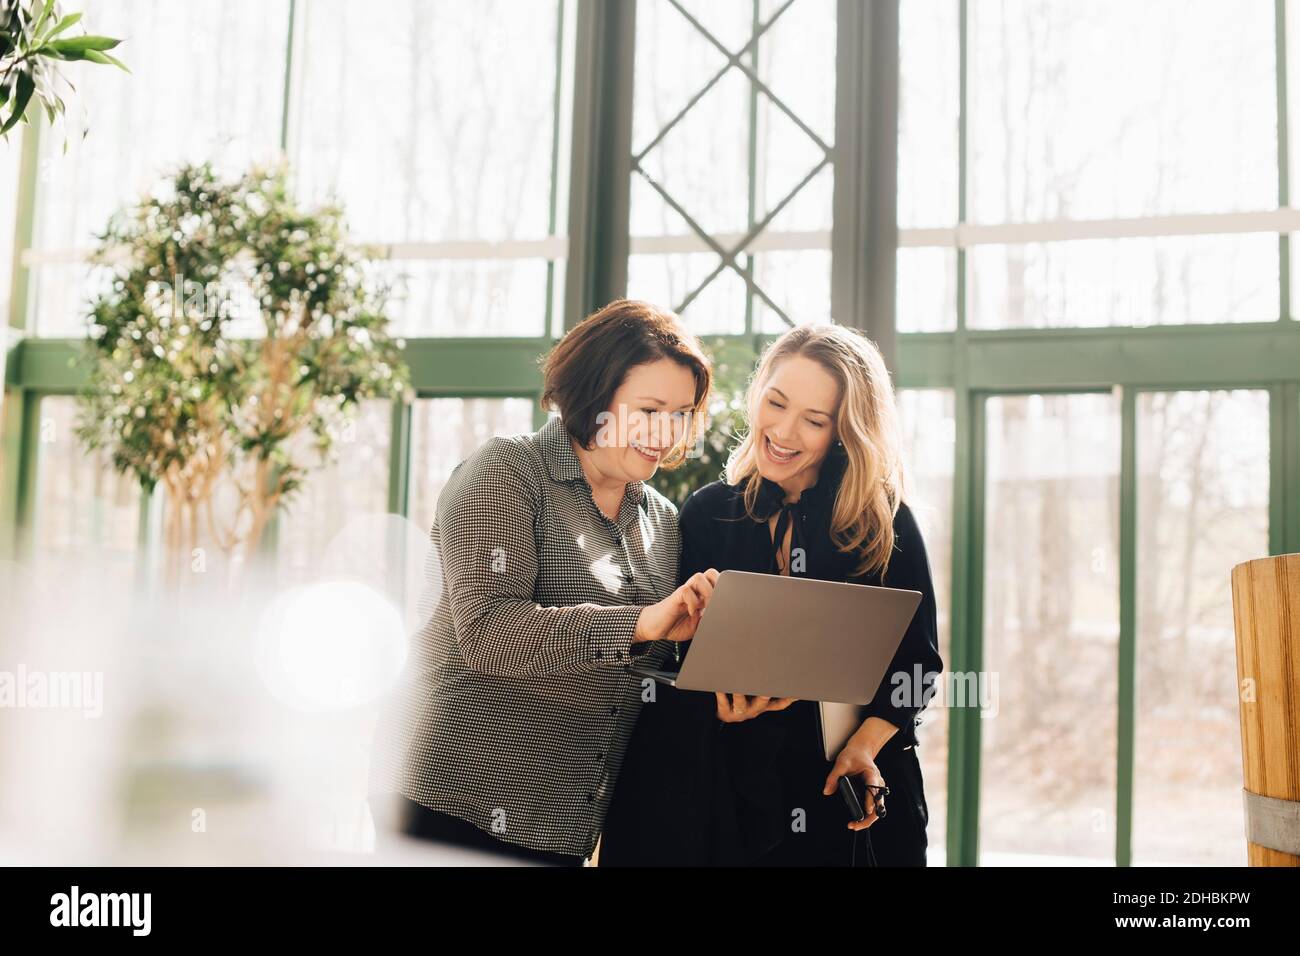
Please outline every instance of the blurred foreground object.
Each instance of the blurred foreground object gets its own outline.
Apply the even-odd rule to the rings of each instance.
[[[373,519],[339,536],[337,553],[306,586],[278,587],[267,563],[252,564],[242,587],[233,591],[218,573],[197,574],[182,588],[125,585],[92,549],[72,560],[48,560],[37,567],[0,561],[0,855],[0,865],[514,865],[514,861],[397,836],[375,841],[383,810],[368,806],[365,784],[378,702],[394,681],[405,654],[404,634],[419,618],[404,619],[400,594],[351,572],[344,558],[354,553],[360,562],[392,534],[390,523]],[[418,564],[422,555],[412,546],[406,559]]]

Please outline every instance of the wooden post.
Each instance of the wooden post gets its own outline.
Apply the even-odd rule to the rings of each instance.
[[[1231,577],[1236,639],[1244,778],[1243,798],[1246,816],[1249,866],[1300,866],[1300,553],[1249,560],[1233,568]]]

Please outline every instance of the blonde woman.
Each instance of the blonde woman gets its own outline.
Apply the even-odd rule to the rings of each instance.
[[[923,598],[876,697],[860,711],[861,724],[832,763],[823,756],[817,702],[680,691],[661,684],[641,712],[603,832],[600,865],[925,865],[928,813],[916,748],[916,719],[942,666],[937,644],[936,605],[925,545],[905,496],[896,403],[886,366],[870,340],[840,325],[798,326],[769,346],[750,385],[748,434],[730,455],[725,478],[695,491],[680,510],[682,548],[679,581],[711,567],[919,590]],[[868,817],[853,822],[835,785],[842,774],[855,781]]]

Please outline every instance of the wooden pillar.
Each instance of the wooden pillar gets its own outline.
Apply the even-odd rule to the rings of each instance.
[[[1233,568],[1231,580],[1235,622],[1244,779],[1243,799],[1247,825],[1248,861],[1251,866],[1300,866],[1300,553],[1250,560]]]

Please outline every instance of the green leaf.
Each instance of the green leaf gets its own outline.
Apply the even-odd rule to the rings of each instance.
[[[86,35],[83,36],[51,41],[34,52],[42,52],[47,51],[57,54],[67,54],[92,50],[101,51],[115,48],[121,43],[119,39],[101,36]]]
[[[32,35],[39,35],[41,28],[53,12],[56,0],[47,0],[42,12],[32,27]]]
[[[13,106],[13,111],[10,117],[0,129],[0,134],[7,133],[24,115],[28,103],[35,89],[35,85],[30,74],[26,72],[18,73],[16,88],[16,95]]]
[[[120,61],[108,54],[95,50],[87,50],[77,54],[68,54],[65,59],[83,59],[86,61],[98,63],[106,65],[114,65],[129,73],[129,69]]]
[[[103,58],[103,62],[115,66],[128,73],[132,73],[123,62],[108,54],[100,52],[99,56]]]
[[[77,12],[65,16],[48,34],[47,39],[54,37],[68,28],[80,21],[83,13]]]

